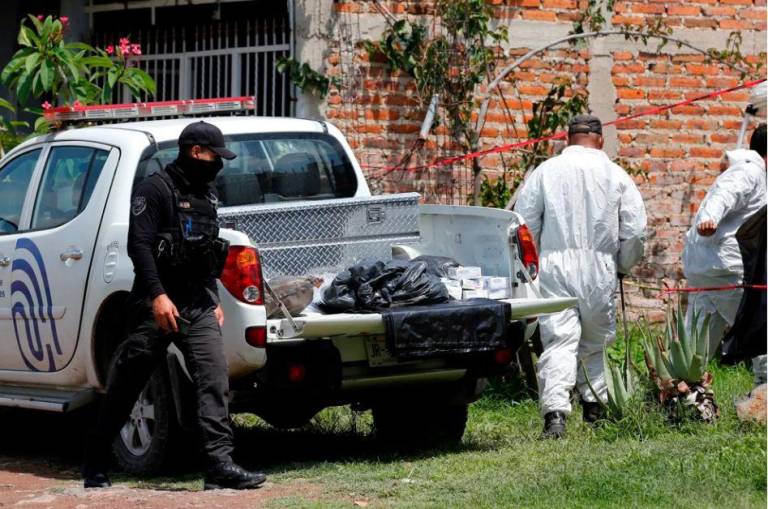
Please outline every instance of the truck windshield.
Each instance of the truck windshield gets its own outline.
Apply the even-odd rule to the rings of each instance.
[[[353,167],[341,145],[331,135],[308,133],[272,133],[268,134],[248,134],[227,136],[227,147],[238,155],[235,160],[224,160],[224,168],[218,175],[215,182],[219,192],[221,206],[234,206],[304,200],[317,200],[350,197],[356,193],[357,181]],[[178,147],[174,141],[160,144],[159,149],[146,153],[139,164],[134,184],[162,168],[177,157]]]

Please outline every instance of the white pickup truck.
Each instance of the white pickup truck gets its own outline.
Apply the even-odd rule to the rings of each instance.
[[[541,299],[535,287],[538,259],[521,217],[512,212],[474,207],[421,205],[416,194],[372,196],[360,167],[342,134],[330,124],[311,120],[236,116],[205,118],[223,131],[231,149],[239,155],[219,175],[221,235],[231,242],[230,258],[218,286],[226,318],[223,333],[231,383],[231,410],[255,413],[277,427],[300,427],[325,406],[350,404],[372,409],[377,432],[386,437],[434,437],[460,441],[465,427],[468,404],[479,397],[487,377],[502,372],[510,363],[515,349],[534,332],[536,315],[560,310],[573,304],[570,299]],[[125,336],[124,303],[135,275],[126,248],[132,189],[137,182],[176,157],[178,134],[193,118],[108,124],[63,130],[24,142],[0,161],[0,405],[65,413],[92,402],[104,388],[113,352]],[[451,257],[463,264],[481,266],[485,274],[515,278],[514,298],[509,299],[514,327],[507,348],[494,352],[402,361],[387,351],[381,314],[306,314],[296,317],[267,318],[262,295],[242,294],[249,285],[262,293],[264,277],[338,272],[362,259],[412,258],[422,253]],[[152,472],[160,468],[190,425],[194,402],[181,355],[171,346],[167,364],[154,375],[113,447],[119,466],[131,472]]]

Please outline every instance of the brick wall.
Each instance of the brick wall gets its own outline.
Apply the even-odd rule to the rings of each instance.
[[[470,164],[411,172],[394,171],[383,178],[380,168],[406,160],[413,167],[458,152],[444,126],[438,127],[423,146],[414,146],[427,105],[420,102],[411,78],[387,70],[384,62],[370,62],[359,44],[364,37],[355,27],[385,21],[372,1],[337,1],[334,6],[343,35],[329,42],[324,61],[326,73],[343,79],[342,91],[331,93],[322,112],[346,134],[361,163],[369,169],[375,192],[419,191],[428,202],[465,204],[471,188]],[[614,135],[615,157],[638,174],[635,178],[647,203],[651,236],[643,265],[635,272],[652,286],[664,279],[681,280],[682,237],[707,190],[717,176],[723,151],[734,145],[748,93],[743,91],[619,125]],[[604,50],[593,45],[578,49],[561,46],[527,62],[501,85],[502,98],[497,93],[491,102],[481,140],[481,149],[525,138],[525,122],[530,116],[532,103],[544,97],[554,81],[567,76],[573,80],[573,94],[598,90],[607,97],[590,97],[590,104],[615,97],[610,115],[622,116],[738,84],[741,75],[725,66],[705,63],[702,55],[668,46],[657,56],[653,42],[647,47],[620,41]],[[645,23],[654,16],[664,16],[677,35],[704,48],[716,43],[722,47],[730,31],[737,30],[756,43],[744,45],[754,61],[765,48],[766,0],[695,0],[687,2],[649,0],[616,2],[612,25]],[[566,34],[577,14],[577,0],[491,0],[497,20],[509,25],[510,43],[499,63],[499,69],[535,46]],[[430,21],[435,3],[428,1],[391,1],[382,3],[392,14]],[[484,156],[480,164],[492,179],[519,154]],[[593,65],[596,49],[611,62],[606,75],[596,74]],[[523,45],[517,43],[517,35],[534,26],[541,36]],[[647,291],[645,297],[635,295],[635,304],[653,306],[656,302]]]

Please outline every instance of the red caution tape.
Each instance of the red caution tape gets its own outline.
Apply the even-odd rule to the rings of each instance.
[[[418,171],[450,165],[455,163],[480,157],[491,154],[505,152],[537,143],[566,137],[567,132],[560,132],[550,136],[531,139],[516,143],[500,145],[492,148],[437,160],[425,165],[402,168],[395,166],[380,168],[381,174],[375,177],[380,178],[391,172],[399,170],[404,171]],[[625,117],[621,117],[603,124],[605,126],[613,125],[646,116],[654,115],[674,108],[691,104],[698,101],[714,98],[740,89],[751,88],[765,81],[765,79],[751,81],[732,87],[716,91],[672,104],[656,107]],[[362,167],[369,169],[376,169],[376,167],[366,165]]]
[[[739,289],[743,289],[768,290],[768,285],[740,284],[734,284],[736,285],[731,285],[711,287],[696,287],[674,288],[666,288],[662,290],[660,296],[662,297],[669,294],[676,293],[693,293],[715,291],[723,291]]]

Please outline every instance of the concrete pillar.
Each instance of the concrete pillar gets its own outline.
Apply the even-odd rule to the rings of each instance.
[[[90,28],[89,15],[84,11],[87,4],[87,0],[61,0],[60,9],[60,15],[69,17],[69,27],[66,36],[66,41],[77,41],[88,42],[90,39]]]
[[[314,69],[322,73],[325,69],[324,58],[327,52],[335,30],[335,18],[333,6],[333,0],[287,0],[294,2],[294,38],[295,42],[294,57],[299,63],[307,63]],[[297,89],[296,93],[297,97],[295,116],[303,118],[322,119],[323,115],[320,108],[322,103],[320,99],[309,93],[304,93]]]

